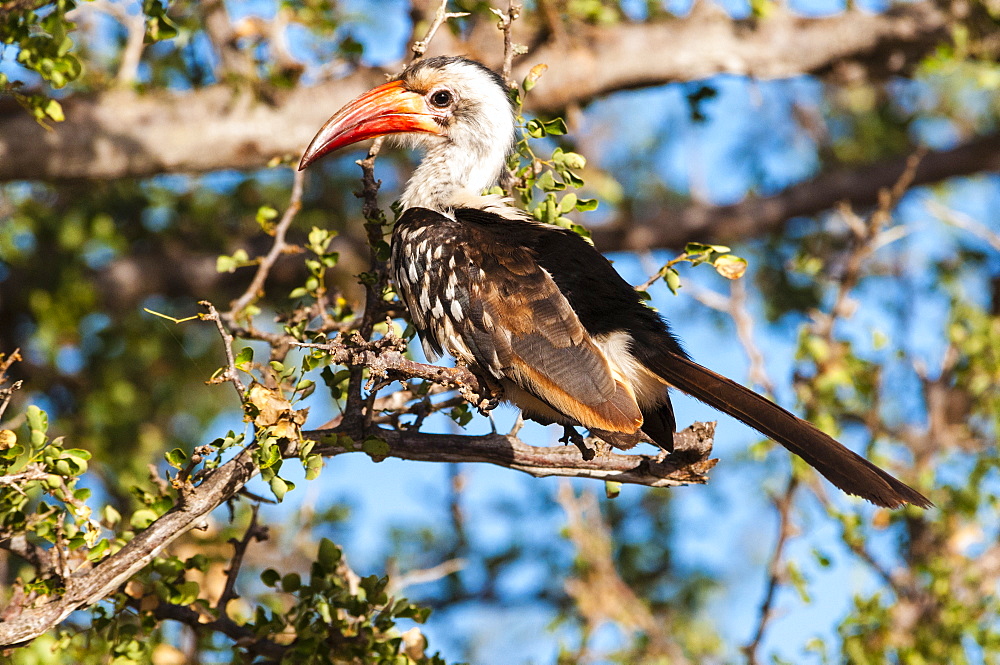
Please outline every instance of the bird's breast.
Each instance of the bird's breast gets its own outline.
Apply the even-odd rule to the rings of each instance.
[[[392,240],[391,268],[398,293],[411,314],[411,318],[420,336],[426,355],[434,361],[445,352],[468,364],[474,363],[474,356],[464,339],[468,319],[466,295],[473,286],[467,283],[470,277],[469,262],[464,250],[461,230],[448,224],[402,224],[397,227]]]

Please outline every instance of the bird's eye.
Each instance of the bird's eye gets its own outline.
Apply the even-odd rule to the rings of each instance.
[[[447,90],[438,90],[431,95],[430,100],[431,104],[439,108],[443,108],[449,106],[453,100],[453,96],[451,92]]]

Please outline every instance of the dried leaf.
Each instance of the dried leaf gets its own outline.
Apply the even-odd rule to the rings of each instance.
[[[279,391],[273,390],[255,382],[251,386],[248,392],[248,401],[258,410],[253,423],[262,428],[270,428],[273,436],[294,441],[299,440],[301,427],[305,422],[308,409],[295,410],[288,399]]]

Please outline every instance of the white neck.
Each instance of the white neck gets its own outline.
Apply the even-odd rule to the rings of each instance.
[[[484,191],[497,184],[506,165],[509,143],[502,141],[487,142],[480,140],[460,143],[450,139],[436,140],[428,148],[425,156],[410,178],[400,199],[403,208],[420,207],[446,212],[460,204],[468,206],[469,201],[480,197]]]

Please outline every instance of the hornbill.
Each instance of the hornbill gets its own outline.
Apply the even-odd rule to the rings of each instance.
[[[540,422],[582,427],[623,450],[647,440],[671,452],[676,424],[667,389],[674,387],[746,423],[798,455],[838,487],[881,506],[931,505],[928,499],[802,419],[743,386],[690,360],[663,318],[643,303],[639,295],[595,248],[572,231],[538,222],[500,196],[482,194],[503,179],[515,142],[515,121],[507,87],[499,75],[479,63],[462,57],[437,57],[416,61],[398,77],[356,98],[330,118],[311,141],[299,164],[300,171],[331,151],[374,136],[391,135],[426,152],[401,195],[402,210],[391,241],[391,275],[432,362],[445,351],[502,389],[502,398],[520,407],[524,415]]]

